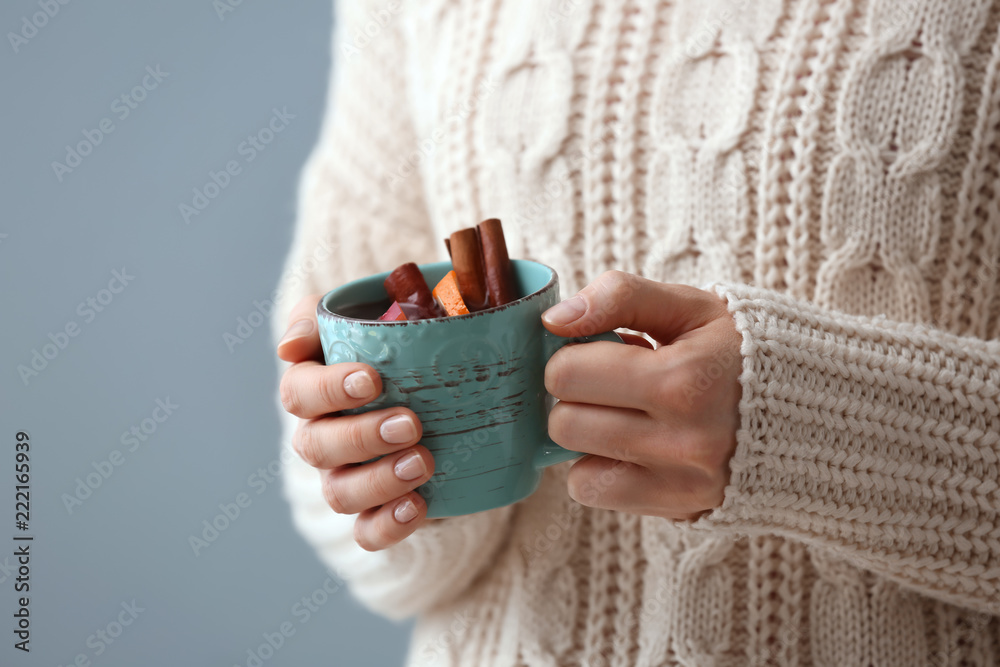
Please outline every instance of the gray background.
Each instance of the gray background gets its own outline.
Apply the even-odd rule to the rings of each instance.
[[[330,63],[330,0],[283,3],[243,2],[220,18],[210,1],[58,3],[58,12],[15,52],[7,36],[42,9],[37,0],[0,3],[0,75],[3,86],[0,179],[4,207],[0,222],[0,311],[4,320],[0,393],[0,562],[0,665],[70,665],[80,653],[97,665],[241,665],[286,620],[296,631],[264,665],[392,665],[401,663],[410,627],[367,614],[342,588],[304,623],[292,606],[321,587],[328,573],[292,527],[279,482],[250,482],[255,470],[278,460],[277,367],[266,322],[231,353],[223,340],[276,286],[291,237],[298,175],[319,130]],[[14,441],[17,430],[30,432],[32,469],[31,654],[14,651],[10,620],[15,606],[14,580],[2,567],[12,562]],[[187,225],[177,207],[234,158],[243,170]],[[197,557],[188,540],[242,492],[252,503]],[[242,140],[266,126],[275,107],[296,115],[285,130],[249,164],[236,150]],[[51,167],[107,117],[115,127],[61,182]],[[71,322],[79,331],[26,387],[17,371]],[[117,448],[125,460],[70,514],[63,500]],[[123,120],[111,104],[142,81],[147,65],[170,74]],[[158,398],[180,406],[132,453],[119,437],[152,415]],[[134,602],[144,610],[101,654],[95,633],[117,619],[122,604]],[[107,287],[114,269],[135,277],[99,314],[77,306]]]

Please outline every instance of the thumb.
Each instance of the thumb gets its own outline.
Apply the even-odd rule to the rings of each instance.
[[[295,363],[308,360],[323,360],[322,347],[317,324],[316,310],[322,295],[318,294],[312,294],[303,298],[292,308],[288,322],[289,326],[277,347],[277,354],[282,360]]]
[[[725,306],[714,294],[686,285],[661,283],[619,271],[607,271],[574,296],[545,311],[542,315],[543,325],[554,334],[567,337],[591,335],[619,328],[627,328],[647,333],[662,344],[668,344],[689,331],[699,328],[725,311]]]

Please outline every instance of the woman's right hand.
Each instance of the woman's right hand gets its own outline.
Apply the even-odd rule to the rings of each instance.
[[[293,446],[303,460],[320,471],[324,499],[336,513],[357,515],[354,532],[355,541],[366,550],[377,551],[397,543],[415,531],[426,519],[426,503],[414,489],[429,479],[433,472],[433,456],[419,442],[423,428],[415,414],[406,407],[387,408],[356,415],[337,416],[332,413],[365,405],[379,395],[382,389],[380,377],[371,366],[353,362],[325,366],[316,318],[316,308],[322,295],[311,295],[302,299],[292,310],[287,331],[276,351],[280,358],[293,364],[283,375],[280,388],[281,401],[286,411],[301,419],[292,440]],[[375,456],[383,456],[379,460],[363,464]]]

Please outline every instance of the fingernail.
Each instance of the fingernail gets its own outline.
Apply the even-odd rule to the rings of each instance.
[[[397,521],[401,523],[407,523],[416,517],[419,512],[412,501],[408,499],[406,499],[397,506],[394,511],[394,516]]]
[[[375,392],[375,386],[370,376],[365,371],[357,371],[345,377],[344,385],[345,392],[351,397],[357,399],[362,399],[372,397]]]
[[[555,326],[565,326],[579,319],[586,312],[587,308],[586,303],[581,296],[577,295],[556,305],[544,312],[542,315],[543,320],[548,323]]]
[[[414,452],[404,457],[395,464],[394,470],[397,477],[404,481],[411,481],[416,479],[425,474],[426,470],[422,457],[418,454]]]
[[[415,425],[412,419],[409,415],[397,415],[383,421],[379,429],[380,435],[387,443],[394,444],[403,444],[414,440],[417,434]]]
[[[297,321],[290,326],[283,337],[279,342],[279,346],[297,338],[303,337],[311,333],[313,329],[313,321],[307,318]]]

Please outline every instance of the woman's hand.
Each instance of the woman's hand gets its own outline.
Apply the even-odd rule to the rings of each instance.
[[[354,533],[357,544],[369,551],[384,549],[404,539],[426,520],[426,503],[414,489],[431,478],[434,464],[432,454],[418,443],[422,432],[421,424],[413,411],[403,407],[389,408],[352,416],[335,416],[330,413],[366,405],[381,392],[381,379],[371,366],[359,363],[343,363],[325,367],[316,319],[316,308],[321,295],[310,295],[299,302],[291,312],[288,330],[276,350],[280,358],[294,364],[286,370],[281,382],[281,399],[285,410],[301,419],[293,437],[293,446],[303,461],[320,470],[323,494],[328,504],[336,513],[357,514]],[[377,462],[361,463],[377,456],[383,456]]]
[[[640,337],[629,337],[629,345],[601,342],[567,346],[554,354],[545,370],[546,389],[559,400],[549,416],[549,433],[553,440],[566,448],[588,454],[573,465],[568,476],[569,495],[584,505],[673,519],[691,520],[721,504],[729,476],[728,464],[735,450],[741,392],[741,338],[724,301],[716,294],[688,286],[663,284],[613,270],[600,276],[577,295],[547,310],[542,317],[546,328],[560,336],[590,335],[621,327],[645,332],[661,345],[655,350]]]

